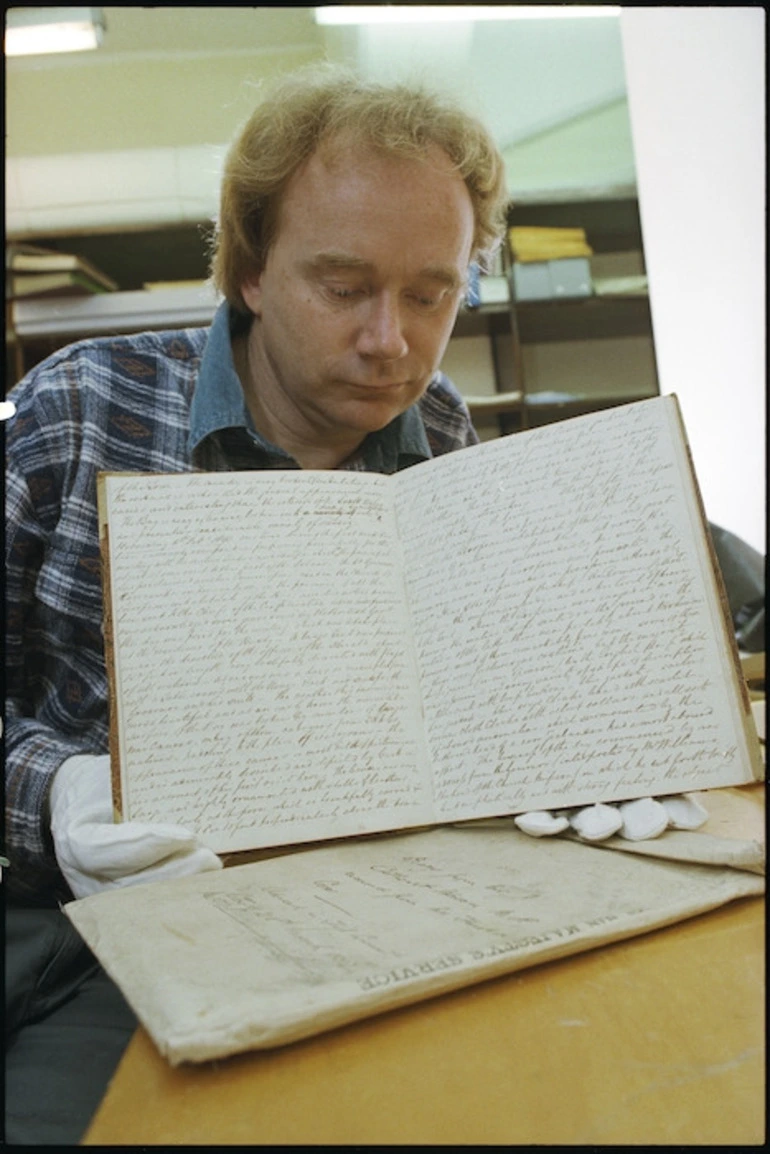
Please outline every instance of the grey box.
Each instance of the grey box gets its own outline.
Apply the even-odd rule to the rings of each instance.
[[[532,262],[514,262],[512,269],[513,293],[515,299],[519,301],[530,301],[586,297],[592,295],[592,280],[589,260],[584,257],[571,257],[556,260]]]
[[[512,268],[513,294],[514,298],[519,301],[545,300],[553,297],[551,278],[549,270],[549,262],[514,262]]]
[[[571,298],[591,296],[592,284],[590,265],[588,258],[582,257],[575,257],[548,261],[553,296],[557,298],[565,297]]]

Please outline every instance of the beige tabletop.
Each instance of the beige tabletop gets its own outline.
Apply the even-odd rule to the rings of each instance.
[[[762,1144],[765,1139],[764,901],[746,898],[671,927],[465,989],[278,1049],[253,1053],[199,1066],[169,1067],[142,1028],[137,1031],[85,1139],[85,1144],[645,1144]],[[752,787],[729,799],[756,829],[762,821],[762,787]]]

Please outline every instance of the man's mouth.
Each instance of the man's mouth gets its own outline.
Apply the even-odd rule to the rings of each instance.
[[[383,382],[361,383],[351,382],[350,385],[355,391],[374,395],[395,392],[406,387],[407,382],[400,381],[394,382]]]

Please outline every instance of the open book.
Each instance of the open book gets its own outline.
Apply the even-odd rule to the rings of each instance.
[[[177,821],[221,853],[459,821],[525,811],[747,783],[762,774],[758,745],[675,397],[660,397],[489,442],[387,476],[353,472],[284,471],[100,476],[99,501],[105,572],[105,633],[112,691],[112,757],[116,811],[124,819]]]

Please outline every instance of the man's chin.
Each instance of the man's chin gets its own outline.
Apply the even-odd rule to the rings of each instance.
[[[381,397],[373,396],[364,400],[357,400],[345,406],[344,414],[340,414],[341,422],[365,434],[376,432],[384,428],[404,412],[419,399],[419,395],[400,396],[402,397]]]

